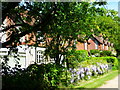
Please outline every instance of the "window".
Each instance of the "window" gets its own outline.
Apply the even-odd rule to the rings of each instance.
[[[95,39],[95,49],[98,49],[98,43]]]
[[[39,50],[38,52],[37,50],[37,59],[36,63],[43,63],[44,62],[44,58],[43,51]]]

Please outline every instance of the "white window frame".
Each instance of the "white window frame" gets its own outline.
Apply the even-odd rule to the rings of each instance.
[[[84,49],[87,50],[88,49],[87,46],[87,42],[85,42],[84,45]]]
[[[104,51],[104,45],[103,43],[102,48]]]

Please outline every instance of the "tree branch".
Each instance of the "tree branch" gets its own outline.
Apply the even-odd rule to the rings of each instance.
[[[6,29],[0,30],[0,34],[2,32],[4,32],[12,28],[14,28],[18,26],[22,26],[24,24],[14,24],[16,25],[11,25],[11,26],[4,28]]]
[[[54,4],[55,5],[53,9],[51,10],[45,15],[47,17],[42,18],[41,22],[42,20],[42,22],[36,25],[30,26],[33,28],[31,29],[30,30],[28,26],[28,30],[26,30],[18,34],[17,32],[17,34],[12,36],[7,42],[2,43],[2,47],[6,47],[6,46],[11,44],[12,43],[16,40],[16,37],[21,37],[26,35],[27,34],[32,33],[30,32],[35,32],[39,31],[44,32],[44,29],[48,23],[49,24],[53,19],[54,18],[55,19],[53,14],[52,14],[54,10],[54,14],[56,11],[56,5]],[[17,25],[12,25],[9,27],[1,31],[6,31],[11,28],[15,28],[15,26],[23,26],[23,24],[15,24]]]

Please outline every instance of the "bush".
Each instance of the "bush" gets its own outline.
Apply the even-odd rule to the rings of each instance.
[[[83,80],[89,80],[92,76],[96,76],[95,77],[100,75],[104,75],[103,74],[108,72],[108,65],[107,60],[101,59],[98,58],[100,57],[89,57],[84,61],[80,62],[79,65],[75,68],[69,68],[69,72],[71,72],[71,76],[70,83],[73,83],[77,81],[81,80],[85,79]]]
[[[86,67],[90,65],[96,65],[97,63],[101,63],[105,64],[108,63],[106,59],[102,57],[87,57],[89,58],[85,58],[87,59],[79,64],[80,65],[83,67]]]
[[[90,57],[87,59],[94,60],[91,62],[99,61],[97,62],[101,62],[101,63],[105,61],[106,62],[107,60],[107,63],[111,64],[113,67],[114,68],[118,69],[118,59],[115,57]]]
[[[80,50],[74,51],[76,50],[72,50],[68,52],[67,55],[67,56],[69,67],[73,68],[77,66],[78,66],[78,65],[80,62],[85,60],[88,56],[88,51],[86,50]]]
[[[100,54],[100,56],[112,56],[112,52],[110,51],[104,50],[106,51],[101,51]]]
[[[107,62],[112,64],[112,65],[114,69],[118,69],[118,59],[115,57],[106,57]]]
[[[78,58],[83,59],[83,60],[87,58],[88,56],[88,51],[86,50],[78,50],[74,53],[78,55]]]
[[[4,90],[5,88],[6,90],[11,89],[9,90],[18,89],[22,90],[29,89],[38,90],[38,89],[42,90],[40,89],[45,90],[49,90],[54,88],[57,87],[58,83],[59,85],[60,79],[60,74],[61,74],[60,70],[61,68],[58,69],[56,65],[54,64],[43,64],[39,65],[35,64],[30,65],[28,68],[24,69],[20,69],[19,67],[12,68],[12,69],[4,67],[4,68],[3,72],[4,71],[2,76],[3,78],[2,77],[3,83],[2,85]]]
[[[100,56],[100,51],[98,50],[90,50],[90,54],[93,55],[98,56],[96,57]]]

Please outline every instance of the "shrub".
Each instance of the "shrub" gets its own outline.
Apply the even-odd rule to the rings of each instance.
[[[100,54],[100,56],[112,56],[112,52],[110,51],[104,50],[106,51],[101,51]]]
[[[73,83],[77,81],[85,79],[83,80],[89,80],[92,76],[96,76],[95,77],[100,75],[104,75],[103,74],[108,72],[108,70],[113,68],[114,69],[118,69],[118,61],[116,57],[90,57],[86,58],[86,60],[79,63],[79,65],[75,68],[69,68],[69,72],[71,72],[71,76],[70,83]],[[112,63],[112,67],[111,65]]]
[[[86,50],[77,50],[76,53],[78,56],[78,58],[83,59],[83,60],[87,58],[88,56],[88,51]]]
[[[78,66],[78,65],[80,62],[85,60],[88,56],[88,52],[85,50],[78,50],[74,51],[76,50],[72,50],[68,52],[67,55],[67,56],[69,67],[73,68],[77,66]]]
[[[98,61],[99,62],[103,63],[105,61],[106,62],[107,60],[107,63],[111,64],[113,67],[114,68],[118,69],[118,59],[115,57],[89,57],[88,59],[94,60],[92,62]]]
[[[112,65],[114,69],[118,69],[118,59],[115,57],[106,57],[107,62],[112,64]]]
[[[93,55],[98,56],[96,57],[100,56],[100,51],[98,50],[90,50],[90,54]]]
[[[96,57],[90,57],[86,58],[86,60],[78,64],[82,66],[82,67],[86,67],[90,65],[96,65],[97,63],[101,63],[106,64],[107,62],[108,61],[104,59],[106,58]]]
[[[58,69],[56,65],[54,64],[43,64],[39,65],[35,64],[30,65],[28,68],[24,69],[21,69],[17,67],[11,69],[9,68],[4,69],[3,71],[6,71],[7,69],[7,72],[3,72],[3,76],[2,74],[3,80],[2,78],[3,82],[3,85],[2,83],[3,89],[9,90],[8,89],[12,90],[13,89],[18,89],[22,90],[29,89],[34,89],[32,90],[36,89],[36,90],[40,89],[47,90],[55,88],[59,83],[60,81],[60,72],[61,74],[60,70],[61,68]]]
[[[86,59],[86,60],[79,63],[79,65],[75,68],[69,68],[70,73],[71,71],[71,76],[70,83],[76,82],[77,81],[85,79],[83,80],[89,80],[92,76],[96,76],[95,77],[100,75],[104,75],[103,74],[108,72],[108,65],[107,60],[101,59],[98,58],[100,57],[89,57],[87,58]]]

